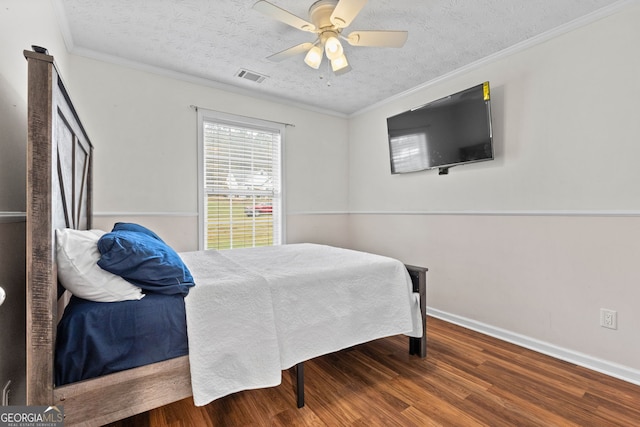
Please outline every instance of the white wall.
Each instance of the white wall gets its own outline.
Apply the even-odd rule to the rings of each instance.
[[[152,226],[178,250],[196,250],[197,246],[197,113],[189,105],[268,120],[294,124],[286,128],[284,154],[286,203],[285,212],[294,218],[287,222],[287,242],[319,239],[338,245],[346,245],[346,211],[348,202],[347,171],[348,164],[347,119],[246,96],[158,74],[78,56],[72,55],[69,77],[74,83],[73,99],[95,148],[94,203],[96,228],[110,228],[117,220],[132,220]],[[337,215],[310,215],[324,212],[341,213]],[[318,228],[317,219],[324,224]]]
[[[51,54],[55,54],[57,64],[63,74],[67,69],[67,54],[50,1],[46,0],[31,0],[27,2],[20,0],[3,0],[0,9],[0,211],[11,212],[24,212],[26,208],[26,126],[27,104],[27,63],[23,54],[23,50],[31,50],[32,44],[48,48]]]
[[[510,55],[481,64],[355,116],[350,119],[350,225],[352,247],[399,257],[403,261],[429,267],[428,304],[433,312],[451,320],[513,338],[592,365],[606,365],[614,371],[621,365],[624,373],[640,383],[640,341],[636,338],[640,319],[640,275],[635,262],[640,250],[640,168],[636,167],[640,154],[640,56],[635,53],[640,47],[640,6],[636,3],[618,13]],[[449,175],[439,176],[435,170],[397,176],[390,175],[386,134],[386,117],[487,80],[491,83],[496,160],[451,169]],[[599,308],[618,310],[619,330],[599,328]]]

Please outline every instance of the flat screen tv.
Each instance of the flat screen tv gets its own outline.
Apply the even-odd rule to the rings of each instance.
[[[438,168],[441,174],[446,174],[451,166],[493,159],[490,95],[489,81],[480,84],[394,116],[387,118],[388,139],[392,174],[405,173]]]

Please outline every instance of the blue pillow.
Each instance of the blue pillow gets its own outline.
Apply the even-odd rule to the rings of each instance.
[[[177,253],[169,246],[161,240],[145,233],[127,230],[117,230],[103,235],[98,241],[98,249],[101,255],[98,265],[105,270],[120,276],[144,290],[169,295],[176,294],[187,295],[190,287],[195,285],[192,275]]]
[[[134,223],[117,222],[114,225],[112,232],[124,230],[125,231],[129,231],[138,232],[149,235],[149,236],[153,237],[158,240],[163,241],[156,233],[145,227],[141,225]]]

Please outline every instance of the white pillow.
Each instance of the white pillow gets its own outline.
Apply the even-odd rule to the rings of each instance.
[[[74,295],[87,300],[101,302],[115,302],[127,300],[140,300],[144,295],[142,290],[120,277],[104,270],[97,265],[100,255],[97,246],[98,239],[106,232],[99,230],[56,229],[56,247],[58,278],[64,287]]]

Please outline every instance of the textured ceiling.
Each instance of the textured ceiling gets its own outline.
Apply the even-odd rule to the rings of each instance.
[[[318,71],[303,64],[303,55],[277,63],[266,60],[267,56],[303,42],[314,42],[314,35],[273,20],[252,9],[255,0],[55,0],[66,41],[72,53],[153,67],[200,78],[273,97],[343,114],[351,114],[383,100],[416,87],[516,44],[564,25],[620,1],[608,0],[370,0],[343,34],[356,30],[407,30],[410,34],[403,48],[354,47],[343,43],[352,71],[336,77],[327,68],[326,59]],[[274,4],[308,20],[308,9],[314,0],[269,0]],[[241,68],[268,76],[261,84],[235,76]]]

